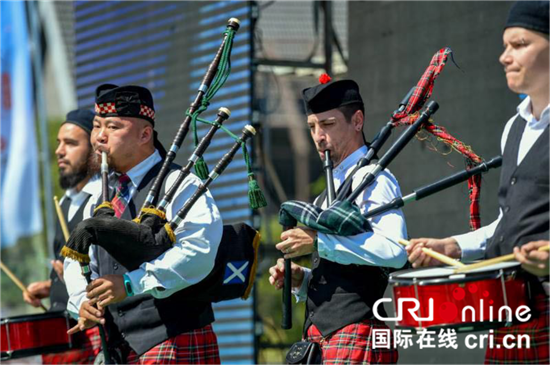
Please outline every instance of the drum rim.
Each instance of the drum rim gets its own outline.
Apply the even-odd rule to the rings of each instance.
[[[519,262],[518,265],[505,268],[497,269],[490,271],[471,273],[467,274],[463,273],[459,273],[450,275],[442,275],[426,278],[400,278],[396,277],[396,274],[404,274],[418,269],[413,269],[405,270],[390,274],[389,281],[387,282],[393,286],[400,285],[436,285],[445,284],[462,283],[483,280],[499,279],[502,271],[505,275],[514,272],[519,273]]]
[[[38,347],[30,349],[24,349],[4,351],[0,352],[0,360],[8,360],[20,358],[45,354],[50,353],[57,353],[66,351],[74,349],[72,345],[68,344],[58,344],[54,345]]]
[[[52,312],[40,313],[36,314],[22,315],[10,317],[0,318],[0,325],[9,324],[14,324],[24,322],[31,320],[53,319],[60,318],[69,318],[68,311],[55,311],[57,312]]]

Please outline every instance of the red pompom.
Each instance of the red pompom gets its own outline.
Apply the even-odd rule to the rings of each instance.
[[[319,77],[319,81],[321,84],[325,84],[331,81],[331,77],[326,73],[324,73]]]

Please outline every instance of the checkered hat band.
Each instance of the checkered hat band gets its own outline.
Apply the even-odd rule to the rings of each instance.
[[[148,117],[152,119],[153,121],[155,118],[155,111],[149,107],[145,105],[140,105],[140,115]]]
[[[111,102],[107,102],[109,103],[105,103],[95,104],[95,112],[100,115],[105,114],[116,113],[116,111],[115,104]]]
[[[95,104],[95,112],[100,115],[111,114],[118,114],[114,103],[110,102],[105,103]],[[140,105],[140,110],[139,115],[147,117],[153,120],[155,119],[155,111],[151,108],[145,105]]]

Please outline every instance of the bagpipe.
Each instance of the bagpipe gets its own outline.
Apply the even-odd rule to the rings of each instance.
[[[367,219],[402,206],[408,202],[420,199],[466,180],[468,181],[470,204],[470,228],[474,230],[480,228],[479,207],[479,195],[481,183],[481,173],[501,165],[501,158],[497,157],[486,163],[473,152],[471,148],[449,134],[445,128],[434,124],[431,117],[440,107],[435,101],[427,102],[431,96],[435,80],[439,76],[452,52],[451,48],[442,48],[432,58],[429,65],[418,82],[407,94],[393,113],[389,122],[383,126],[370,145],[367,154],[361,158],[342,184],[338,192],[330,191],[333,186],[327,182],[327,196],[337,196],[332,202],[329,198],[327,209],[322,209],[312,204],[298,201],[289,201],[282,204],[279,214],[279,222],[285,230],[294,227],[299,223],[322,233],[346,236],[373,231]],[[354,202],[376,179],[379,174],[388,166],[403,149],[422,129],[465,157],[467,166],[467,170],[417,190],[409,196],[397,199],[383,207],[363,214]],[[283,287],[283,307],[282,328],[287,329],[292,328],[291,313],[290,260],[285,260],[285,275]],[[370,164],[394,129],[399,126],[409,126],[398,139],[376,163]],[[358,171],[364,168],[369,169],[355,189],[351,189]],[[325,157],[325,167],[329,164]]]
[[[267,205],[265,199],[258,186],[251,168],[246,142],[257,133],[250,124],[244,127],[240,136],[235,135],[222,125],[230,116],[230,110],[220,107],[215,121],[211,122],[200,118],[199,115],[207,109],[211,99],[227,80],[230,72],[230,57],[234,36],[239,27],[239,21],[235,18],[231,18],[224,33],[224,38],[199,87],[197,95],[189,108],[138,215],[133,221],[115,218],[113,206],[109,201],[108,172],[106,162],[102,162],[103,202],[94,210],[93,217],[80,223],[71,235],[61,254],[81,262],[83,273],[89,275],[88,264],[90,260],[88,253],[91,245],[100,246],[129,271],[137,269],[141,264],[155,259],[171,248],[176,242],[175,230],[183,222],[197,200],[205,193],[212,182],[221,175],[240,149],[242,149],[248,171],[249,199],[253,210]],[[207,277],[197,284],[184,289],[194,300],[213,302],[238,298],[246,299],[250,293],[254,281],[260,237],[258,232],[243,222],[224,226],[222,238],[216,255],[214,267]],[[157,205],[159,194],[169,173],[180,167],[173,164],[176,154],[192,126],[195,136],[195,148],[186,165],[181,168],[175,181]],[[229,134],[235,141],[231,148],[219,161],[209,174],[203,155],[215,134],[220,128]],[[166,216],[166,208],[172,201],[181,185],[194,167],[202,183],[169,222]],[[227,270],[234,267],[235,262],[247,268],[239,272],[241,277],[247,276],[239,282],[225,280]],[[197,140],[197,120],[212,126],[199,143]]]

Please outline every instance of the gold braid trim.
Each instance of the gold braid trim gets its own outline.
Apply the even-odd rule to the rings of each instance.
[[[169,223],[166,223],[164,226],[165,229],[172,243],[175,243],[176,241],[176,237],[173,230],[171,228]]]
[[[72,249],[66,246],[64,246],[61,251],[60,253],[63,257],[67,257],[72,259],[81,263],[89,264],[90,262],[90,258],[87,254],[83,254]]]
[[[107,202],[104,202],[95,208],[93,213],[95,214],[97,210],[101,209],[102,208],[108,208],[112,210],[114,210],[113,206],[112,206],[111,202],[105,201]]]
[[[143,208],[140,212],[140,213],[133,221],[140,224],[144,214],[150,214],[155,215],[159,217],[163,220],[166,220],[166,213],[162,211],[157,209],[153,206],[152,205],[148,208]]]
[[[166,213],[162,211],[155,208],[143,208],[141,212],[144,214],[150,214],[155,215],[159,217],[163,220],[166,220]]]
[[[253,245],[254,253],[254,260],[252,266],[250,270],[249,279],[249,284],[245,292],[241,298],[241,299],[246,300],[249,296],[251,292],[255,280],[258,260],[258,254],[261,237],[261,233],[257,231],[252,244]]]

